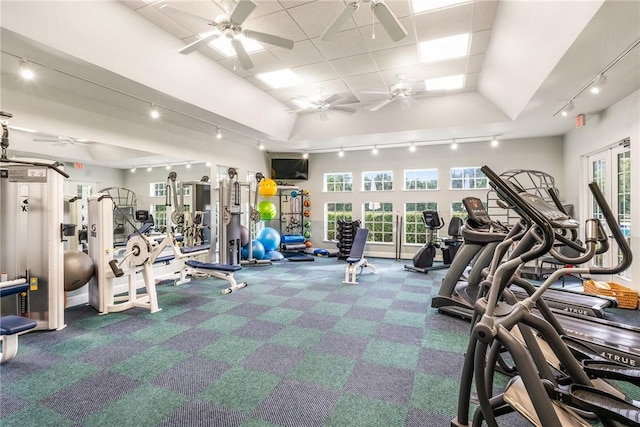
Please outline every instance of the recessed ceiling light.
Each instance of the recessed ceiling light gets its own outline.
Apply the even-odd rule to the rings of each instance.
[[[411,2],[413,13],[420,13],[430,11],[464,3],[469,3],[469,0],[411,0]]]
[[[270,72],[255,75],[272,88],[276,89],[286,87],[299,85],[303,83],[299,76],[297,75],[291,70],[289,68]]]
[[[220,37],[208,43],[210,45],[224,55],[230,58],[233,57],[237,57],[236,53],[231,44],[231,40],[226,37]],[[238,35],[234,37],[241,42],[247,53],[251,53],[259,51],[264,50],[264,46],[258,42],[252,39],[247,38],[242,35]]]
[[[461,89],[464,85],[464,74],[456,75],[425,80],[425,90],[427,91],[450,90]]]
[[[419,47],[421,56],[421,61],[425,63],[441,61],[461,57],[467,55],[469,43],[470,34],[468,33],[431,40],[423,41],[419,43]]]

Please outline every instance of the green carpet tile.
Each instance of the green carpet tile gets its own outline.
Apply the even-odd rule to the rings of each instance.
[[[269,266],[245,267],[235,275],[250,286],[227,295],[220,294],[227,282],[203,277],[179,286],[164,281],[157,286],[162,311],[152,314],[140,308],[101,316],[85,305],[66,309],[66,329],[53,332],[34,332],[21,336],[18,357],[0,368],[1,393],[0,426],[231,426],[254,427],[281,426],[447,426],[456,413],[459,377],[470,323],[440,314],[430,307],[430,297],[436,294],[445,270],[423,274],[406,271],[401,263],[382,259],[369,260],[379,269],[376,276],[365,270],[358,285],[342,285],[345,263],[333,258],[319,258],[309,263],[280,262]],[[501,420],[501,426],[524,426],[530,424],[513,414]]]

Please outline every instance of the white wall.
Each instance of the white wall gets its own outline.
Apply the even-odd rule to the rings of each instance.
[[[450,204],[468,196],[476,196],[486,201],[487,190],[450,190],[450,167],[479,167],[486,165],[500,173],[513,169],[530,169],[542,171],[554,176],[563,201],[564,185],[562,137],[541,138],[500,141],[499,147],[491,148],[489,142],[459,144],[457,151],[452,151],[448,145],[421,146],[412,154],[407,148],[381,149],[377,155],[373,155],[371,151],[347,151],[342,159],[335,153],[311,154],[309,164],[310,179],[306,182],[300,183],[302,187],[311,191],[311,202],[312,242],[315,247],[335,248],[334,244],[322,241],[324,234],[324,205],[328,202],[353,202],[354,218],[361,219],[363,202],[392,202],[396,213],[403,214],[405,202],[419,202],[432,201],[438,203],[439,213],[447,224],[451,220]],[[426,169],[437,168],[439,172],[439,189],[430,191],[403,191],[404,169]],[[394,192],[361,192],[363,171],[392,170],[394,177]],[[352,171],[354,192],[349,193],[323,193],[324,173],[338,173]],[[368,244],[367,253],[373,256],[394,257],[394,245]],[[417,251],[417,246],[402,246],[402,258],[410,258]]]
[[[587,182],[584,182],[585,170],[585,156],[605,148],[625,138],[630,138],[632,171],[631,184],[632,188],[631,231],[631,247],[636,259],[631,268],[631,274],[632,280],[630,286],[640,290],[640,262],[636,261],[640,255],[640,206],[640,91],[637,91],[597,115],[587,116],[587,125],[582,128],[573,130],[565,135],[563,147],[564,157],[564,178],[567,185],[567,196],[569,201],[575,204],[577,213],[583,214],[581,207],[585,202],[587,195]],[[579,218],[583,222],[585,218]]]

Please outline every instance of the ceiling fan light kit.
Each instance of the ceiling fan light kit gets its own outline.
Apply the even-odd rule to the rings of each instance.
[[[260,42],[288,49],[292,49],[294,45],[293,40],[288,39],[274,35],[242,28],[243,23],[257,6],[255,2],[251,0],[240,0],[230,15],[225,14],[219,16],[212,20],[206,18],[167,4],[159,7],[175,15],[186,17],[204,23],[215,28],[215,30],[204,34],[195,41],[180,49],[178,53],[185,54],[189,54],[200,47],[221,37],[228,39],[242,68],[247,69],[253,68],[254,65],[249,56],[241,40],[241,36]]]

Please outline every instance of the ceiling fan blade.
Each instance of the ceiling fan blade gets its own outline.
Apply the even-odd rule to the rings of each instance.
[[[402,39],[407,36],[408,32],[402,25],[393,13],[385,3],[381,1],[373,2],[371,6],[376,17],[394,42],[400,41]]]
[[[191,43],[179,50],[179,53],[184,54],[188,54],[197,49],[201,46],[220,37],[220,33],[216,31],[213,31],[208,33],[194,42]]]
[[[356,108],[343,106],[329,106],[330,109],[344,112],[349,113],[354,113],[358,110]]]
[[[243,45],[241,41],[234,37],[231,42],[232,46],[236,53],[239,62],[243,69],[247,70],[253,68],[253,64]]]
[[[261,42],[277,46],[288,49],[292,49],[294,45],[294,41],[292,40],[269,34],[255,31],[248,30],[244,30],[243,35],[248,38]]]
[[[166,4],[160,7],[161,10],[169,12],[171,14],[182,16],[191,19],[199,21],[208,25],[214,25],[214,22],[211,20],[176,7]]]
[[[360,91],[360,93],[367,94],[387,95],[389,95],[389,91],[375,90],[371,90],[367,91]]]
[[[380,109],[393,101],[393,98],[389,98],[377,104],[376,104],[370,108],[368,110],[374,112],[379,110]]]
[[[358,8],[360,4],[357,2],[352,2],[347,5],[343,10],[334,20],[330,25],[323,33],[320,38],[321,40],[326,41],[330,40],[344,25],[351,17]]]
[[[240,26],[247,18],[251,13],[257,6],[257,4],[251,0],[240,0],[239,2],[230,16],[230,21]]]
[[[322,104],[331,104],[336,101],[342,98],[339,94],[335,94],[331,95],[321,101]]]

